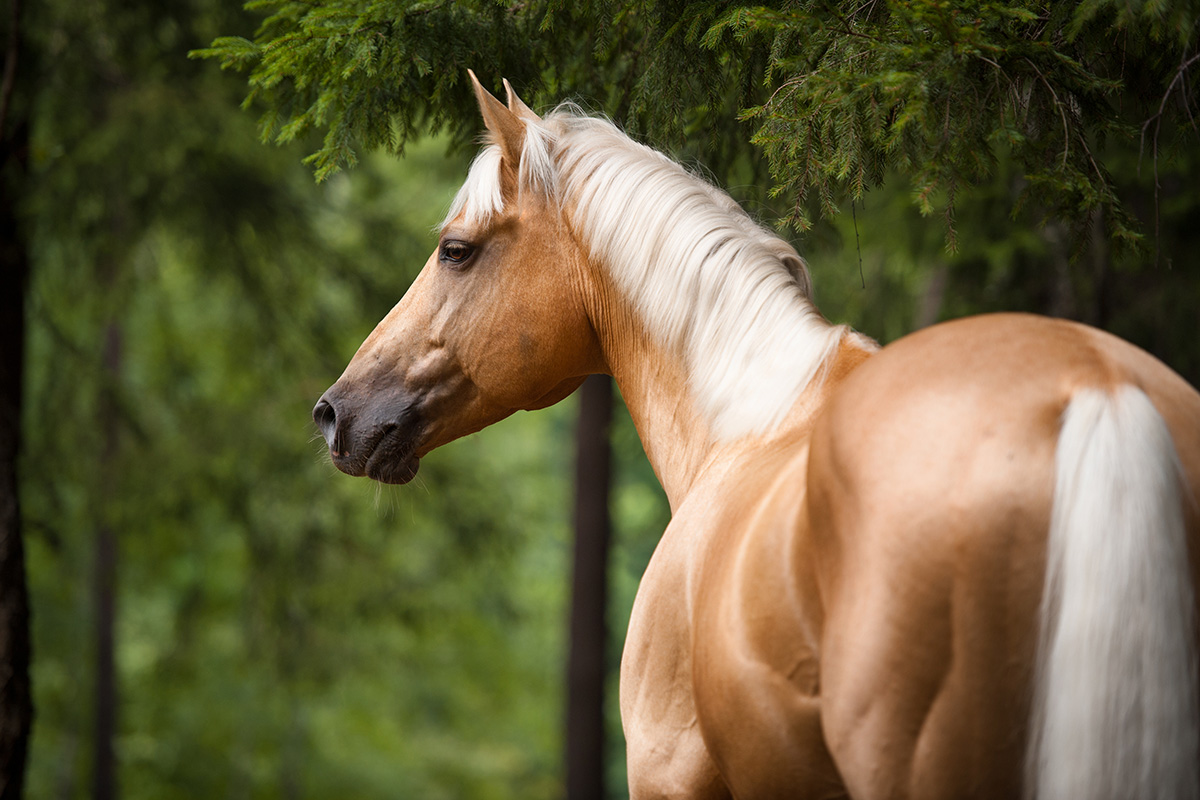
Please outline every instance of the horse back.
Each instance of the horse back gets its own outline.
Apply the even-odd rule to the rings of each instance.
[[[935,326],[889,345],[859,368],[837,389],[813,431],[808,462],[806,520],[824,622],[820,644],[822,722],[827,744],[853,796],[1013,796],[1021,794],[1038,649],[1038,624],[1055,482],[1055,454],[1065,409],[1081,389],[1111,391],[1130,384],[1145,393],[1166,423],[1181,463],[1186,496],[1200,497],[1200,397],[1182,379],[1144,352],[1107,334],[1074,323],[1020,315],[994,315]],[[1194,501],[1184,510],[1192,586],[1198,577],[1198,517]]]

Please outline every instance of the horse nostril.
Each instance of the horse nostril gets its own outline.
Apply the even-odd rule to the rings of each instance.
[[[336,430],[337,414],[333,405],[322,397],[314,408],[312,413],[314,421],[325,439],[327,444],[332,447],[334,434]]]

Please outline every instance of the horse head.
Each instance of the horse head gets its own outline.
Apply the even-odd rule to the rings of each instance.
[[[479,154],[442,227],[437,246],[410,289],[364,341],[337,382],[319,399],[312,414],[326,441],[334,464],[345,473],[391,483],[406,483],[415,476],[420,458],[435,448],[505,418],[515,411],[546,407],[568,396],[588,374],[604,370],[603,358],[586,310],[584,288],[590,279],[586,255],[568,229],[555,195],[550,135],[507,83],[508,106],[489,94],[470,73],[489,141]]]

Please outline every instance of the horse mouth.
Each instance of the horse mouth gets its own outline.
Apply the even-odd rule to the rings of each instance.
[[[419,468],[418,446],[424,437],[424,424],[415,402],[401,392],[392,392],[380,397],[362,397],[347,393],[340,383],[330,388],[318,401],[313,410],[313,419],[326,442],[332,462],[338,470],[355,477],[365,476],[383,483],[403,484],[413,480]]]
[[[415,440],[411,437],[404,435],[399,426],[388,426],[382,433],[367,453],[363,471],[366,476],[382,483],[402,485],[410,482],[417,474],[420,462],[416,454]]]
[[[419,468],[419,458],[416,451],[416,438],[409,426],[393,423],[385,426],[358,446],[346,442],[344,433],[339,430],[329,447],[331,460],[336,468],[346,474],[356,477],[368,477],[379,482],[391,484],[406,484],[414,478]]]

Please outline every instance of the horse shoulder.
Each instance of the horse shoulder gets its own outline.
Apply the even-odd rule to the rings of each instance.
[[[820,726],[819,667],[817,652],[821,622],[811,564],[803,555],[804,468],[807,458],[807,443],[790,437],[744,454],[722,480],[720,490],[706,500],[705,535],[692,569],[689,596],[692,624],[691,658],[693,702],[706,745],[734,797],[838,796],[844,791],[825,747]]]
[[[692,656],[693,622],[691,593],[698,556],[709,525],[700,493],[691,496],[677,509],[652,556],[640,582],[628,626],[620,671],[620,708],[627,749],[627,765],[631,798],[695,798],[699,800],[721,800],[730,796],[703,738],[693,695],[693,671]]]
[[[843,790],[821,734],[816,645],[820,637],[819,607],[809,561],[802,557],[801,531],[806,444],[786,441],[731,460],[706,478],[681,505],[653,556],[639,588],[622,662],[621,702],[628,746],[633,797],[713,797],[836,796]]]

